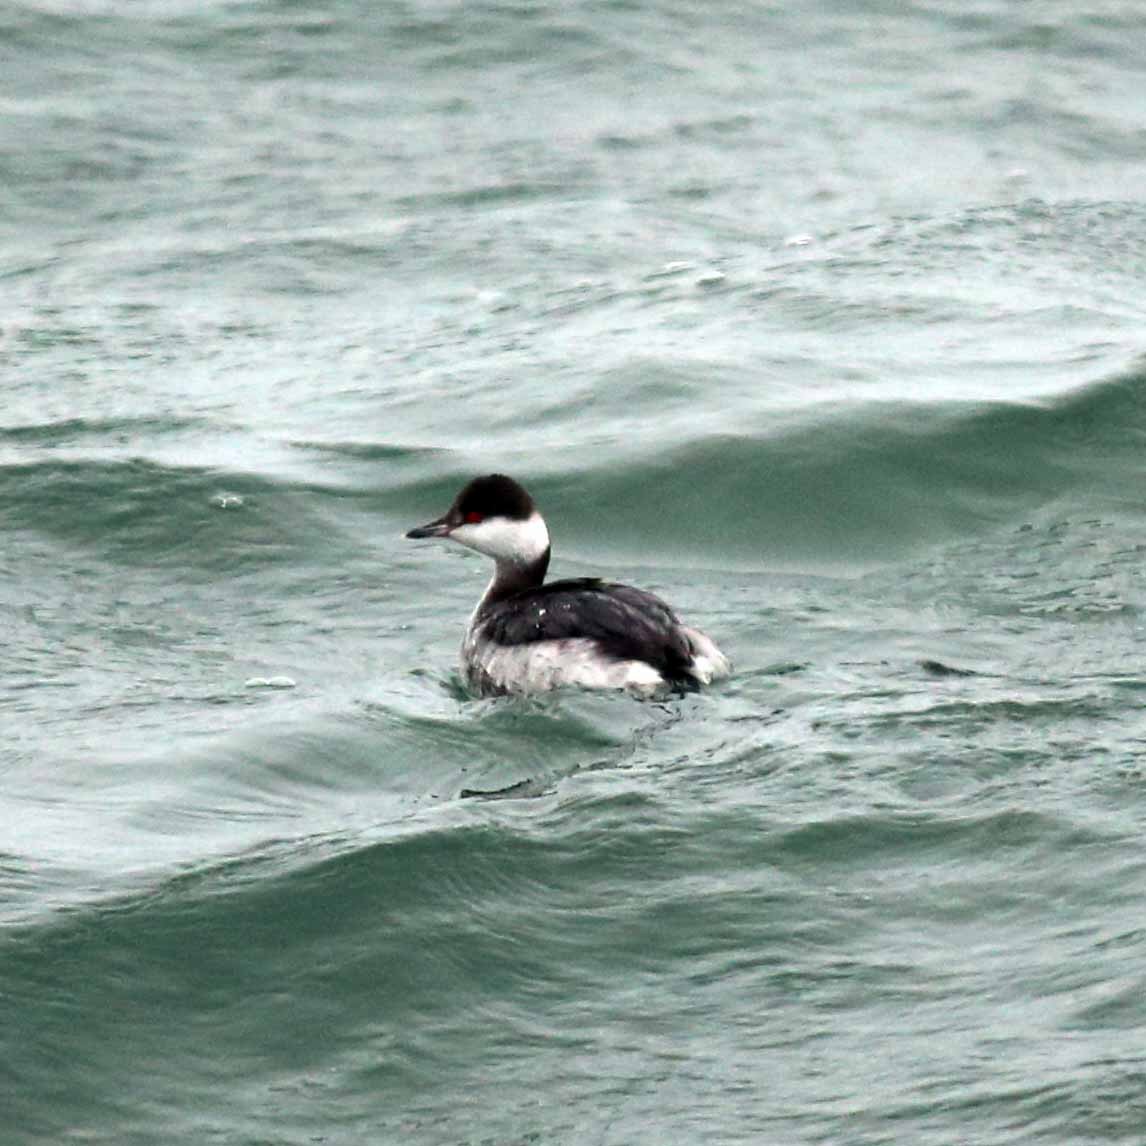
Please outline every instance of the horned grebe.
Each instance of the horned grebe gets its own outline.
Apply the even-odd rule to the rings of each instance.
[[[658,597],[634,587],[588,578],[543,583],[551,556],[548,530],[528,493],[512,478],[496,474],[473,479],[458,495],[445,516],[407,533],[408,538],[446,537],[495,559],[495,573],[471,618],[461,648],[461,667],[470,689],[483,696],[544,691],[567,684],[593,688],[624,688],[646,696],[663,688],[692,689],[730,671],[729,662],[708,636],[681,623],[672,609]]]

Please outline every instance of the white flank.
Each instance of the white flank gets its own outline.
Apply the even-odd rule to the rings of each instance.
[[[649,664],[635,660],[611,661],[603,657],[596,643],[588,638],[554,639],[513,646],[484,645],[463,647],[462,661],[477,686],[482,675],[495,689],[521,694],[548,691],[559,687],[572,686],[594,689],[625,689],[642,694],[651,693],[665,683],[661,674]]]

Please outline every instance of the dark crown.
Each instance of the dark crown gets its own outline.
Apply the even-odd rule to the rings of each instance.
[[[492,474],[471,480],[458,495],[454,504],[454,513],[464,521],[467,514],[476,513],[483,519],[491,517],[503,517],[513,520],[527,520],[534,511],[534,504],[529,494],[519,483],[502,474]]]

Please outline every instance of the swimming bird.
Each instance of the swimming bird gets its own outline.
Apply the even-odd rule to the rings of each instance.
[[[595,578],[583,578],[544,582],[552,553],[548,529],[529,494],[517,481],[499,473],[470,480],[442,517],[406,533],[407,538],[446,538],[491,557],[496,562],[493,577],[470,619],[461,647],[461,671],[471,690],[482,696],[541,692],[563,686],[628,690],[643,697],[666,689],[691,690],[731,671],[728,660],[707,635],[682,623],[671,607],[658,597],[640,589]]]

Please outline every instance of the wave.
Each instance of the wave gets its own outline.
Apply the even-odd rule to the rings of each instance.
[[[603,554],[640,563],[652,551],[690,563],[761,567],[806,562],[881,562],[924,546],[1026,519],[1065,499],[1126,513],[1140,513],[1136,487],[1146,426],[1146,367],[1140,364],[1126,372],[1039,402],[882,401],[824,404],[778,414],[739,433],[703,433],[667,449],[612,451],[585,464],[586,451],[563,452],[556,469],[515,468],[553,519],[559,519],[563,555],[588,561]],[[292,477],[199,466],[169,465],[143,458],[62,459],[53,451],[65,440],[82,449],[123,431],[117,423],[72,423],[9,428],[0,435],[22,461],[0,467],[0,523],[101,550],[117,560],[183,562],[192,568],[241,570],[262,561],[303,554],[316,544],[361,550],[360,521],[341,520],[342,509],[355,502],[408,522],[449,500],[474,469],[455,453],[394,444],[286,443]],[[186,426],[164,422],[159,427],[130,426],[134,435],[179,433]]]
[[[1140,512],[1137,493],[1146,423],[1146,368],[1140,365],[1126,373],[1041,402],[871,402],[815,408],[763,432],[709,436],[615,469],[587,469],[577,474],[537,480],[537,493],[560,504],[564,525],[582,546],[598,549],[599,521],[610,520],[612,534],[641,547],[623,550],[634,559],[653,541],[684,555],[766,565],[787,560],[881,560],[921,546],[1023,519],[1062,499],[1079,499],[1093,506]]]
[[[0,466],[0,527],[12,536],[19,533],[40,535],[71,550],[121,565],[176,566],[189,572],[238,574],[302,556],[320,546],[331,557],[343,552],[347,537],[337,523],[338,511],[326,502],[338,496],[330,491],[250,472],[205,466],[170,465],[140,457],[98,459],[79,457],[63,460],[41,455],[38,459]],[[42,431],[20,430],[25,439]]]

